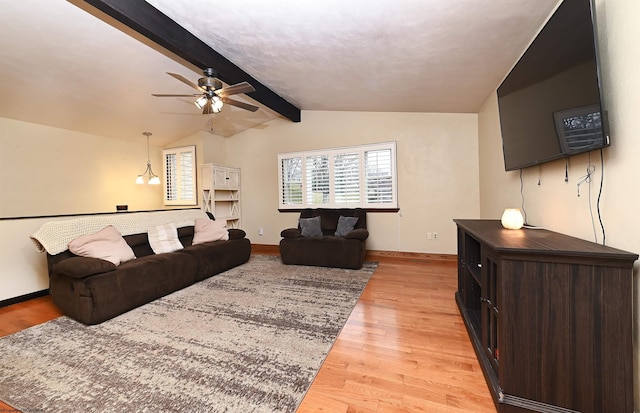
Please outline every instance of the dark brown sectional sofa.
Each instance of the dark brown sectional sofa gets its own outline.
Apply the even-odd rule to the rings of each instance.
[[[184,248],[174,252],[155,255],[148,241],[147,233],[128,235],[123,237],[138,258],[116,266],[111,262],[95,258],[79,257],[67,251],[54,255],[47,254],[48,267],[50,279],[50,293],[54,303],[68,316],[85,324],[97,324],[180,289],[244,263],[248,261],[251,251],[251,244],[244,231],[239,229],[229,229],[229,240],[208,242],[202,244],[192,245],[194,226],[178,228],[178,236]]]

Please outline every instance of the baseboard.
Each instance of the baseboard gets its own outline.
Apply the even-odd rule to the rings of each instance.
[[[367,250],[365,258],[368,260],[375,261],[397,260],[426,262],[429,261],[438,261],[457,262],[457,255],[451,254],[438,254],[424,253],[410,252],[394,251],[372,250]]]
[[[257,244],[253,244],[252,242],[251,247],[251,253],[260,254],[279,255],[279,246],[277,245]]]
[[[27,301],[33,299],[45,296],[49,294],[49,289],[38,291],[20,296],[15,297],[7,299],[0,301],[0,308]]]
[[[389,261],[394,260],[417,261],[423,262],[432,261],[449,261],[453,262],[457,261],[457,255],[451,254],[437,254],[408,252],[372,250],[368,250],[366,253],[365,259],[369,261]],[[279,255],[279,245],[256,244],[252,244],[252,253],[261,254]]]

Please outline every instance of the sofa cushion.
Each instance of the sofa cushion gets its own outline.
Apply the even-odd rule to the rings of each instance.
[[[199,244],[212,241],[229,240],[229,234],[226,228],[226,221],[222,220],[195,219],[194,234],[192,244],[193,245]]]
[[[229,239],[232,240],[237,239],[241,239],[246,237],[246,233],[243,229],[232,228],[227,230],[229,234]]]
[[[223,241],[215,241],[199,244],[192,245],[176,252],[178,254],[186,254],[190,255],[195,259],[197,266],[196,281],[199,281],[244,263],[249,260],[251,252],[251,242],[246,238]]]
[[[335,232],[335,236],[343,237],[353,230],[358,220],[358,217],[350,217],[340,216],[338,220],[337,228]]]
[[[155,254],[169,253],[183,248],[183,246],[178,238],[178,234],[176,226],[174,223],[155,226],[148,229],[148,236],[149,242]]]
[[[111,262],[116,265],[136,258],[130,246],[126,243],[121,234],[114,226],[108,226],[95,233],[83,235],[71,241],[68,245],[69,251],[78,256],[104,259]]]
[[[321,216],[310,218],[300,218],[299,223],[301,230],[301,235],[304,237],[318,237],[323,235],[321,228]]]
[[[103,259],[86,257],[73,257],[64,260],[58,263],[53,265],[53,271],[59,274],[74,278],[82,278],[101,273],[112,271],[117,268],[114,263]]]

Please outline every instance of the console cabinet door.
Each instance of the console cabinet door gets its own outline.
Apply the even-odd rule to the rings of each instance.
[[[482,329],[481,339],[483,346],[483,350],[492,367],[497,375],[499,372],[499,355],[500,351],[499,340],[499,272],[498,259],[492,251],[485,247],[483,248],[482,271],[481,321]]]

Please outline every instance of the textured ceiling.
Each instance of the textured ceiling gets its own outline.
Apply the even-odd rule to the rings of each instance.
[[[557,4],[559,0],[312,0],[303,2],[251,0],[218,1],[206,0],[151,0],[147,1],[285,99],[304,110],[436,112],[476,112],[488,95],[492,93]],[[226,105],[221,114],[203,117],[188,99],[151,97],[150,93],[192,93],[188,87],[165,74],[172,71],[195,81],[201,74],[198,69],[157,50],[112,26],[113,22],[80,1],[42,0],[0,0],[0,116],[122,139],[144,139],[141,131],[153,131],[153,144],[164,145],[204,129],[226,137],[279,116],[264,106],[255,114]]]

